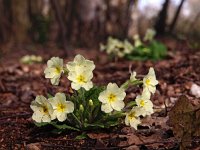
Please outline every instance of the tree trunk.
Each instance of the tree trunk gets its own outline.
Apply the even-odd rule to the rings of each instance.
[[[166,22],[167,18],[167,12],[170,1],[171,0],[165,0],[165,4],[164,2],[163,7],[159,14],[158,19],[156,22],[155,27],[155,29],[157,33],[157,35],[161,35],[165,33]]]
[[[58,2],[60,1],[55,0],[51,0],[52,8],[54,9],[56,18],[58,22],[60,30],[60,31],[62,42],[63,47],[66,51],[67,50],[66,39],[66,30],[65,26],[64,19],[61,12],[61,8]]]
[[[172,22],[170,26],[170,32],[173,32],[175,26],[178,19],[178,17],[180,13],[182,7],[185,1],[186,0],[181,0],[181,1],[178,7]]]
[[[31,24],[30,23],[28,12],[28,1],[26,0],[13,0],[11,1],[12,15],[12,21],[13,35],[14,39],[16,42],[17,43],[22,43],[28,41],[26,40],[30,40],[26,38],[29,37],[27,34]]]
[[[130,19],[128,29],[128,37],[130,38],[134,38],[132,37],[136,34],[139,34],[139,29],[138,31],[139,23],[139,15],[138,4],[138,0],[133,0],[133,1],[130,5],[132,6],[130,6],[131,8],[130,13],[131,15],[129,19]]]

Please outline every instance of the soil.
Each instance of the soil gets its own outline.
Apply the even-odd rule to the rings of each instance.
[[[166,59],[155,62],[153,61],[129,61],[121,59],[116,61],[109,60],[106,54],[95,50],[78,49],[72,52],[70,56],[66,56],[64,51],[57,49],[52,50],[41,48],[28,50],[24,48],[19,48],[1,55],[0,72],[0,149],[4,150],[23,149],[39,150],[68,149],[119,149],[140,150],[157,149],[161,150],[172,149],[179,149],[181,141],[173,133],[173,128],[169,126],[168,121],[169,120],[168,113],[181,95],[185,95],[193,105],[200,105],[200,100],[190,93],[190,89],[192,84],[200,85],[200,50],[191,50],[184,41],[162,40],[168,45],[168,55]],[[146,74],[150,66],[154,67],[159,82],[156,93],[152,98],[155,112],[152,116],[144,119],[142,124],[136,131],[129,127],[123,126],[116,127],[109,130],[90,131],[86,132],[89,138],[81,140],[74,140],[75,137],[81,133],[78,132],[67,131],[61,134],[56,134],[49,132],[52,129],[44,127],[40,128],[35,126],[31,118],[32,112],[30,108],[30,103],[35,99],[36,95],[41,94],[46,95],[50,93],[54,94],[59,91],[68,93],[70,82],[63,76],[59,86],[52,86],[48,79],[44,78],[43,70],[46,66],[46,61],[53,56],[59,56],[63,58],[65,62],[72,60],[74,56],[79,53],[89,59],[93,60],[96,65],[93,82],[98,85],[105,85],[110,82],[122,83],[130,77],[129,70],[130,68],[140,74]],[[42,56],[44,60],[43,63],[35,64],[22,64],[19,60],[22,56],[29,54],[36,54]],[[134,99],[139,92],[137,88],[131,88],[127,91],[128,95],[126,101]],[[187,149],[200,149],[200,138],[195,137]]]

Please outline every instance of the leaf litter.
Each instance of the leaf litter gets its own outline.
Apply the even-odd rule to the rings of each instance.
[[[70,84],[66,79],[61,79],[61,84],[56,87],[52,87],[47,80],[44,80],[43,71],[45,67],[45,63],[31,64],[23,64],[19,62],[20,56],[23,56],[25,52],[22,50],[12,55],[8,55],[2,58],[1,62],[0,73],[0,144],[2,149],[55,149],[78,149],[82,148],[89,149],[173,149],[192,149],[197,148],[200,143],[200,124],[199,126],[200,114],[199,107],[200,103],[200,99],[195,97],[190,91],[193,84],[200,85],[200,54],[197,50],[193,53],[181,50],[185,48],[177,44],[178,49],[176,52],[172,51],[167,59],[156,62],[148,61],[143,62],[120,60],[117,62],[109,62],[105,54],[93,51],[89,54],[87,50],[79,49],[73,53],[80,53],[90,59],[94,59],[97,66],[94,76],[94,83],[101,85],[114,81],[120,84],[130,77],[128,73],[131,65],[131,69],[145,75],[145,70],[151,66],[154,66],[159,82],[158,89],[152,100],[154,104],[155,112],[151,118],[145,118],[142,124],[137,131],[127,127],[121,126],[107,130],[101,130],[94,132],[87,132],[88,139],[73,140],[81,133],[75,132],[67,131],[58,135],[48,132],[52,128],[39,128],[34,126],[31,117],[30,102],[39,94],[53,94],[58,91],[70,93],[69,88]],[[128,89],[128,95],[127,102],[135,99],[136,93],[141,92],[134,89]],[[58,52],[55,51],[46,54],[45,50],[40,50],[40,55],[46,60]],[[71,60],[72,56],[65,57],[65,61]],[[65,56],[65,53],[59,53],[59,55]]]

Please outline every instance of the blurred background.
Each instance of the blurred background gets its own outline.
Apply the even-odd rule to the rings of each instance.
[[[121,39],[130,38],[135,34],[145,35],[144,34],[147,28],[153,28],[157,31],[157,36],[170,35],[183,39],[187,38],[198,41],[200,38],[200,4],[199,0],[0,0],[0,51],[2,51],[9,47],[18,46],[18,47],[29,44],[37,44],[50,47],[58,47],[66,49],[73,47],[98,48],[100,42],[105,42],[108,36],[112,36]]]

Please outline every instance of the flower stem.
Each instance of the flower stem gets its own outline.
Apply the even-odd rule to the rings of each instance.
[[[83,102],[84,107],[86,107],[85,95],[85,91],[82,87],[80,90],[81,97]]]
[[[121,88],[125,89],[125,90],[129,88],[131,86],[139,85],[143,83],[143,81],[142,80],[138,80],[130,81],[132,80],[127,80],[126,82],[121,85]]]
[[[80,127],[82,127],[82,123],[77,117],[74,113],[71,113],[75,120],[79,123]]]

